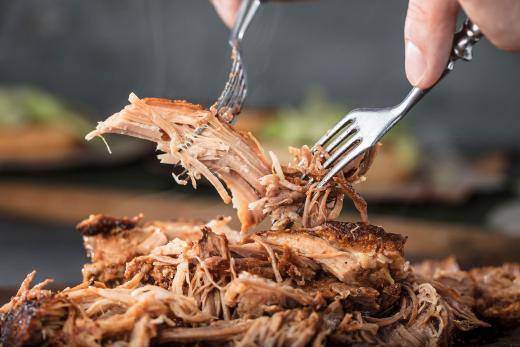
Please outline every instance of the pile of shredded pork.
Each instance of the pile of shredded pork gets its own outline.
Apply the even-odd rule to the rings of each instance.
[[[99,125],[89,138],[109,132],[122,133],[156,142],[163,162],[181,165],[187,170],[175,179],[181,183],[190,181],[194,185],[203,175],[213,184],[225,202],[234,201],[242,226],[241,232],[229,228],[230,217],[221,217],[206,223],[189,220],[143,222],[143,215],[127,218],[93,215],[76,226],[91,260],[83,269],[83,282],[77,286],[56,292],[46,289],[49,280],[32,286],[35,273],[29,274],[16,295],[0,309],[0,346],[106,346],[131,347],[157,345],[207,346],[329,346],[358,345],[419,346],[449,345],[456,333],[497,325],[516,325],[520,320],[520,265],[509,264],[499,267],[461,271],[453,258],[410,266],[404,256],[405,237],[366,223],[366,205],[351,187],[367,169],[370,158],[363,158],[321,190],[315,184],[324,174],[321,151],[313,154],[308,148],[294,149],[295,163],[283,167],[272,153],[269,163],[253,136],[240,133],[209,111],[185,102],[138,98],[131,94],[131,104]],[[363,215],[360,223],[333,222],[340,212],[344,195],[350,196]],[[274,223],[270,231],[252,233],[245,231],[269,215]],[[193,130],[201,126],[207,127],[203,134],[193,135]]]
[[[14,297],[0,309],[0,342],[5,346],[148,346],[153,345],[218,346],[333,346],[337,345],[446,346],[458,332],[498,325],[518,324],[520,316],[520,265],[509,264],[499,267],[461,271],[453,259],[437,262],[426,262],[410,268],[403,255],[404,237],[386,232],[380,228],[361,223],[328,222],[315,228],[269,231],[247,236],[228,227],[229,218],[220,218],[205,224],[189,221],[165,221],[143,222],[141,216],[126,219],[93,214],[77,226],[92,262],[83,267],[84,281],[79,285],[56,292],[45,289],[50,280],[31,286],[35,273],[29,274]]]

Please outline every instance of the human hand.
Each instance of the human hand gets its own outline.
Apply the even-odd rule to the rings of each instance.
[[[404,32],[405,42],[405,68],[407,77],[411,84],[424,89],[432,86],[440,77],[445,68],[450,55],[457,15],[461,6],[472,21],[477,24],[488,40],[500,49],[511,51],[520,51],[520,0],[410,0],[407,13]],[[211,0],[225,24],[230,27],[233,25],[241,0]]]
[[[214,6],[218,14],[221,18],[225,25],[231,28],[233,25],[240,6],[240,0],[210,0]]]
[[[230,28],[232,27],[235,21],[236,16],[238,12],[241,0],[209,0],[214,6],[218,14],[226,25]],[[275,0],[281,2],[287,2],[296,1],[298,0]]]
[[[411,84],[424,89],[430,87],[439,79],[445,68],[451,52],[453,35],[455,30],[457,15],[461,6],[467,15],[480,29],[486,38],[498,48],[510,51],[520,51],[520,1],[514,0],[410,0],[407,13],[404,33],[405,41],[405,65],[407,77]]]

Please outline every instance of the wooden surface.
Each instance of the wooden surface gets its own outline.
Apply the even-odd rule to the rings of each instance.
[[[220,215],[235,215],[232,207],[215,198],[198,198],[193,194],[173,194],[169,192],[152,194],[139,192],[119,191],[69,186],[51,186],[11,182],[0,182],[0,196],[7,198],[0,199],[0,213],[39,220],[65,223],[73,225],[93,213],[101,213],[119,216],[144,213],[146,220],[185,217],[207,220]],[[507,261],[520,261],[520,239],[480,228],[387,217],[370,216],[370,223],[384,227],[386,231],[407,235],[406,255],[413,260],[443,257],[454,254],[463,266],[475,266],[497,264]],[[357,216],[343,215],[340,220],[357,220]],[[236,217],[232,226],[238,227]],[[193,192],[187,187],[185,192]]]

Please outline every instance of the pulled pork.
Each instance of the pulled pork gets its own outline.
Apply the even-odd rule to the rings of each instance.
[[[35,273],[29,275],[11,301],[0,308],[0,342],[7,346],[51,345],[56,346],[147,346],[160,344],[258,346],[317,346],[349,344],[403,346],[448,345],[455,333],[490,326],[478,317],[489,318],[496,324],[512,324],[520,312],[515,304],[519,294],[515,266],[475,269],[469,272],[461,271],[453,259],[410,267],[403,257],[405,238],[362,223],[330,222],[318,227],[292,231],[270,231],[247,236],[227,227],[228,218],[221,218],[204,224],[193,221],[160,221],[144,223],[141,216],[123,219],[95,215],[78,224],[92,261],[86,268],[97,268],[96,272],[84,271],[84,282],[77,286],[53,293],[45,288],[49,280],[31,287]],[[107,220],[116,221],[110,230],[106,229]],[[107,248],[121,257],[108,257]],[[139,221],[133,227],[121,221]],[[128,252],[130,243],[138,251]]]
[[[460,294],[467,305],[476,311],[479,315],[488,321],[505,326],[517,326],[520,321],[520,264],[507,263],[501,266],[477,268],[469,271],[462,271],[452,256],[442,261],[426,261],[416,266],[416,272],[427,278],[443,284],[447,287],[453,288]]]
[[[0,309],[0,346],[18,347],[40,345],[48,346],[133,347],[167,344],[189,346],[310,346],[357,345],[420,346],[449,345],[455,333],[490,326],[480,318],[499,324],[518,324],[519,270],[517,265],[461,271],[453,259],[420,264],[413,269],[404,258],[405,237],[367,224],[366,203],[352,188],[368,168],[373,153],[368,153],[319,190],[316,183],[326,174],[321,162],[327,157],[319,148],[314,154],[306,147],[291,150],[295,160],[287,166],[281,165],[273,153],[269,162],[255,139],[249,134],[240,133],[212,112],[186,102],[139,98],[132,94],[128,106],[99,125],[86,139],[106,133],[121,133],[156,142],[161,162],[181,165],[186,170],[174,179],[180,184],[195,183],[203,176],[214,185],[224,202],[233,202],[242,225],[241,233],[226,226],[230,219],[221,217],[207,223],[189,220],[143,222],[143,216],[117,218],[94,214],[77,225],[91,262],[83,267],[83,283],[56,293],[45,289],[50,279],[30,287],[36,273],[29,274],[14,297]],[[344,194],[351,198],[362,215],[359,223],[333,222],[342,209]],[[244,232],[268,216],[274,221],[271,230],[253,234]],[[204,126],[205,132],[195,134],[194,129]]]
[[[350,197],[359,211],[363,222],[368,222],[366,202],[354,191],[352,184],[361,180],[369,166],[373,153],[369,152],[348,167],[325,187],[318,189],[317,184],[326,173],[321,164],[327,156],[319,149],[313,154],[307,146],[290,149],[294,159],[292,163],[286,166],[281,165],[274,154],[270,153],[271,164],[267,159],[261,146],[250,133],[239,132],[226,122],[219,119],[214,112],[188,102],[151,98],[140,99],[132,93],[129,98],[130,104],[98,125],[97,129],[85,136],[87,140],[108,133],[117,133],[133,136],[157,143],[157,150],[163,153],[157,156],[162,163],[181,165],[184,169],[181,175],[174,175],[176,182],[183,185],[189,182],[195,187],[199,178],[204,177],[213,185],[224,202],[233,203],[244,231],[260,222],[269,214],[273,222],[273,229],[283,229],[293,227],[313,227],[338,217],[343,205],[343,199],[345,195]],[[206,130],[200,134],[194,133],[200,126]]]

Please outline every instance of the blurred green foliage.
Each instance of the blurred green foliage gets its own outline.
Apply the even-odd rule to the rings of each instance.
[[[318,89],[313,89],[308,92],[304,101],[300,106],[296,107],[281,108],[265,125],[260,135],[261,139],[267,141],[274,141],[283,145],[289,146],[300,146],[306,144],[311,145],[318,139],[335,123],[350,110],[344,105],[332,102],[326,98],[324,92]]]
[[[92,128],[92,124],[88,121],[77,111],[70,107],[64,102],[58,98],[38,88],[30,86],[0,86],[0,128],[15,127],[20,127],[32,124],[49,124],[68,129],[73,133],[79,136],[83,136],[88,130]]]

